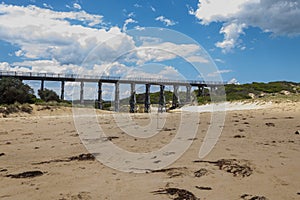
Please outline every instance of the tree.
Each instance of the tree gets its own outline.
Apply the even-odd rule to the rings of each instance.
[[[58,95],[52,90],[46,89],[42,90],[38,90],[38,94],[42,100],[46,101],[47,102],[52,101],[56,101],[58,102],[60,100]]]
[[[0,80],[0,104],[12,104],[16,102],[21,103],[33,103],[35,98],[34,91],[29,85],[23,83],[21,80],[13,78],[3,78],[1,79]]]

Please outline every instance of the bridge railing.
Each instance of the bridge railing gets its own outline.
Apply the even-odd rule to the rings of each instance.
[[[97,76],[91,75],[69,74],[51,73],[37,72],[33,72],[11,71],[4,71],[0,70],[0,76],[22,77],[32,77],[51,78],[82,79],[100,80],[113,81],[118,81],[139,82],[160,83],[174,83],[181,84],[208,85],[225,85],[229,83],[225,82],[211,81],[195,80],[185,80],[163,79],[151,78],[137,77],[133,77],[123,78],[115,76]]]

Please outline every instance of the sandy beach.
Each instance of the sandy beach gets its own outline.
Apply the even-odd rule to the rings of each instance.
[[[11,115],[0,120],[0,199],[52,199],[62,200],[73,199],[150,199],[159,200],[166,199],[247,200],[281,200],[286,199],[293,200],[300,199],[300,135],[296,133],[300,128],[300,102],[289,103],[276,103],[256,109],[229,110],[226,114],[225,122],[222,133],[216,145],[207,157],[201,160],[198,157],[199,150],[210,123],[211,113],[207,112],[201,113],[196,137],[191,146],[178,160],[166,168],[145,173],[122,172],[108,167],[93,158],[82,143],[75,127],[71,108],[55,108],[46,110],[34,111],[32,115],[27,114],[15,116]],[[108,132],[108,140],[122,148],[134,152],[149,152],[154,149],[158,149],[169,143],[176,133],[181,112],[167,113],[166,123],[158,134],[148,139],[136,138],[127,135],[115,124],[111,112],[98,112],[99,121],[102,128]],[[143,125],[149,123],[149,114],[132,114],[135,121]]]

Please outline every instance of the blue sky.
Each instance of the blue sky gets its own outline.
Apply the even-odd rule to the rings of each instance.
[[[118,51],[122,48],[132,45],[131,41],[127,37],[130,31],[150,27],[167,28],[181,33],[194,40],[202,46],[208,53],[217,66],[219,74],[226,81],[236,80],[241,83],[257,81],[264,82],[283,80],[300,82],[300,2],[296,0],[231,0],[227,1],[221,0],[187,0],[177,1],[173,0],[155,1],[129,0],[123,1],[109,0],[93,1],[95,0],[59,1],[48,0],[42,1],[33,0],[27,1],[12,0],[3,2],[0,6],[0,70],[41,71],[49,71],[63,73],[78,71],[85,73],[81,64],[97,44],[110,35],[119,35],[120,42],[119,49],[113,48],[108,50],[98,49],[104,56],[106,51],[112,55],[114,50]],[[161,61],[166,67],[161,69],[162,74],[181,70],[175,66],[179,59],[171,61],[166,57],[159,60],[154,58],[150,59],[135,55],[136,63],[147,64],[148,61],[155,62]],[[114,63],[115,69],[106,70],[106,75],[112,75],[125,69],[127,63]],[[101,61],[97,69],[104,69],[107,63]],[[192,50],[183,48],[178,54],[185,56],[184,52]],[[163,46],[170,49],[174,46]]]

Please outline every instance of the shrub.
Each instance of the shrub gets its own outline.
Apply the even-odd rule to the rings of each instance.
[[[22,104],[22,105],[18,103],[13,103],[15,104],[3,105],[0,107],[0,113],[4,113],[2,114],[7,115],[14,113],[22,112],[31,113],[33,109],[29,104]]]
[[[54,101],[59,102],[59,97],[53,90],[45,89],[43,90],[38,90],[38,94],[42,100],[47,101],[45,102]]]
[[[32,103],[35,101],[33,100],[35,97],[34,92],[32,88],[26,84],[24,84],[21,80],[13,78],[2,78],[0,81],[0,104],[12,104],[16,102],[23,103]]]
[[[28,104],[23,104],[24,105],[21,105],[20,109],[23,113],[24,112],[31,114],[33,110],[33,108]]]

